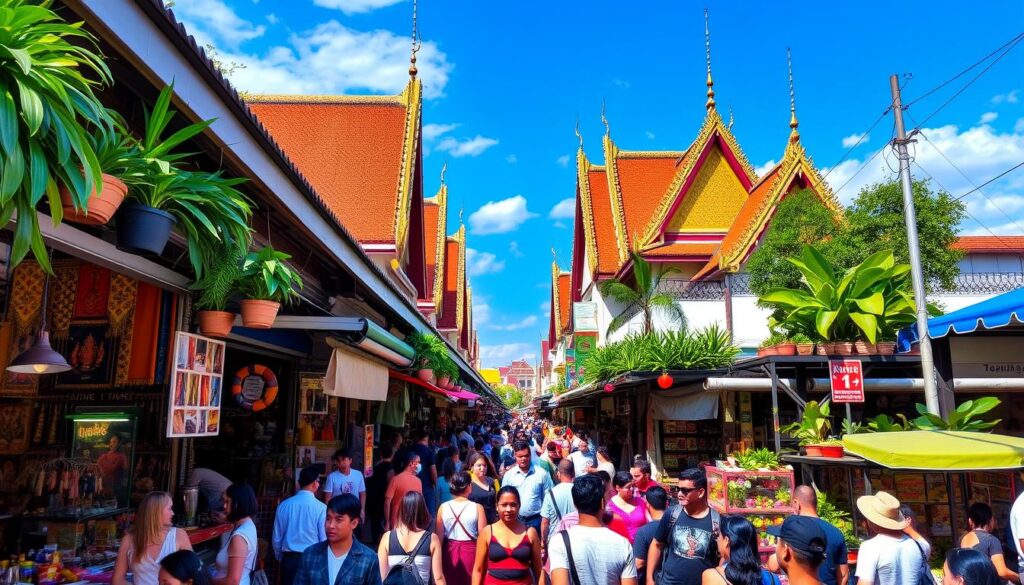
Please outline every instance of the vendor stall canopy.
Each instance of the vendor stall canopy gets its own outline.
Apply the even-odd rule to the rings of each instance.
[[[887,468],[929,471],[957,471],[1012,470],[1024,467],[1024,439],[1002,435],[974,432],[932,431],[906,431],[907,432],[871,433],[843,436],[843,444],[847,452]]]
[[[928,320],[929,337],[939,338],[952,334],[964,334],[1007,327],[1024,325],[1024,287],[997,296],[946,314]],[[918,339],[917,327],[906,327],[898,332],[900,351],[907,351]]]

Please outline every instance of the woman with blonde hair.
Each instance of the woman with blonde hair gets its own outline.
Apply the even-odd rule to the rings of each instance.
[[[133,585],[158,585],[160,562],[163,558],[179,550],[191,550],[191,544],[185,531],[173,527],[173,500],[167,492],[155,491],[147,494],[143,499],[136,513],[132,529],[122,540],[114,568],[111,585],[127,585],[127,572],[133,573]]]

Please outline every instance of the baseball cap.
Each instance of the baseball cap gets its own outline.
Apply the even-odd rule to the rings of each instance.
[[[787,545],[806,553],[817,554],[823,554],[826,549],[826,537],[819,520],[811,517],[792,515],[787,517],[780,526],[772,526],[767,528],[768,534],[778,537],[785,541]]]

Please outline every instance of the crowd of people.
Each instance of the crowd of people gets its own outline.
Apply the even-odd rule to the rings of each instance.
[[[776,537],[775,552],[763,563],[755,527],[742,515],[722,515],[708,504],[706,475],[702,468],[685,469],[668,489],[652,480],[650,463],[638,457],[619,466],[608,447],[594,444],[586,434],[530,420],[511,423],[474,424],[439,437],[415,430],[408,439],[400,432],[381,445],[380,456],[368,478],[352,467],[351,453],[340,448],[322,487],[320,470],[313,465],[300,470],[297,492],[278,506],[270,546],[280,565],[280,585],[536,585],[779,585],[784,579],[793,585],[920,585],[934,582],[929,567],[930,545],[915,529],[909,508],[884,491],[857,499],[857,509],[872,537],[861,543],[856,569],[851,576],[843,533],[817,515],[817,493],[811,486],[797,486],[792,497],[797,511],[767,531]],[[173,528],[171,498],[161,491],[147,495],[137,513],[132,531],[121,543],[112,585],[127,585],[130,572],[133,585],[257,585],[256,497],[248,484],[230,484],[222,493],[223,514],[232,528],[207,576],[183,531]],[[1020,576],[1007,565],[987,504],[973,504],[969,511],[970,530],[945,559],[943,585],[984,585],[1021,584]]]

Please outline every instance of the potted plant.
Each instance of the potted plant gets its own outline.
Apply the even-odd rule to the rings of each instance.
[[[247,254],[242,262],[240,284],[247,297],[240,302],[240,310],[244,327],[267,329],[271,327],[282,303],[289,303],[296,300],[303,285],[300,275],[286,264],[291,257],[287,254],[276,250],[269,246],[265,246],[261,249]]]
[[[854,343],[855,352],[859,355],[877,355],[878,351],[877,344],[868,342],[859,338]]]
[[[797,355],[804,356],[809,356],[814,354],[815,348],[815,344],[809,336],[803,333],[796,333],[792,336],[792,340],[795,344]]]
[[[447,368],[446,360],[450,360],[447,346],[442,339],[435,335],[415,332],[406,339],[416,352],[413,363],[416,368],[416,375],[422,381],[427,381],[436,376],[440,376]],[[450,381],[451,377],[450,370],[446,370]]]
[[[55,224],[61,223],[63,213],[58,186],[65,185],[76,208],[84,209],[95,187],[101,184],[102,169],[88,137],[90,129],[110,124],[108,113],[94,93],[95,88],[111,84],[111,75],[97,49],[95,38],[79,24],[70,24],[62,19],[47,0],[28,3],[16,0],[1,0],[0,44],[3,55],[0,61],[0,116],[0,158],[3,162],[0,184],[0,216],[9,219],[16,213],[16,227],[13,231],[9,264],[15,266],[31,251],[44,270],[50,271],[49,260],[35,209],[45,195]]]
[[[842,442],[839,438],[830,437],[824,441],[819,445],[823,457],[830,458],[841,458],[844,454],[844,447]]]
[[[833,347],[834,347],[833,351],[834,355],[845,356],[849,356],[853,355],[854,351],[854,341],[836,341]]]
[[[206,269],[203,278],[197,281],[191,288],[200,292],[195,304],[198,309],[197,317],[201,334],[212,337],[225,337],[230,333],[235,321],[235,313],[227,309],[232,296],[238,289],[238,284],[241,277],[241,262],[243,250],[239,247],[219,257],[211,266]]]
[[[822,456],[821,445],[828,439],[831,428],[829,403],[820,404],[816,401],[811,401],[806,404],[801,420],[787,425],[779,430],[799,440],[799,445],[804,448],[807,456],[816,457]]]
[[[86,208],[78,208],[78,203],[68,185],[62,184],[59,191],[64,219],[71,222],[93,225],[103,225],[109,222],[123,201],[127,193],[129,183],[138,183],[145,175],[147,163],[136,140],[130,135],[122,118],[115,111],[107,109],[107,116],[111,120],[110,124],[102,123],[96,126],[87,136],[87,140],[95,153],[102,172],[102,181],[95,186],[86,203]]]
[[[785,334],[779,333],[777,339],[775,346],[778,355],[783,356],[793,356],[797,354],[797,346],[794,340]]]

